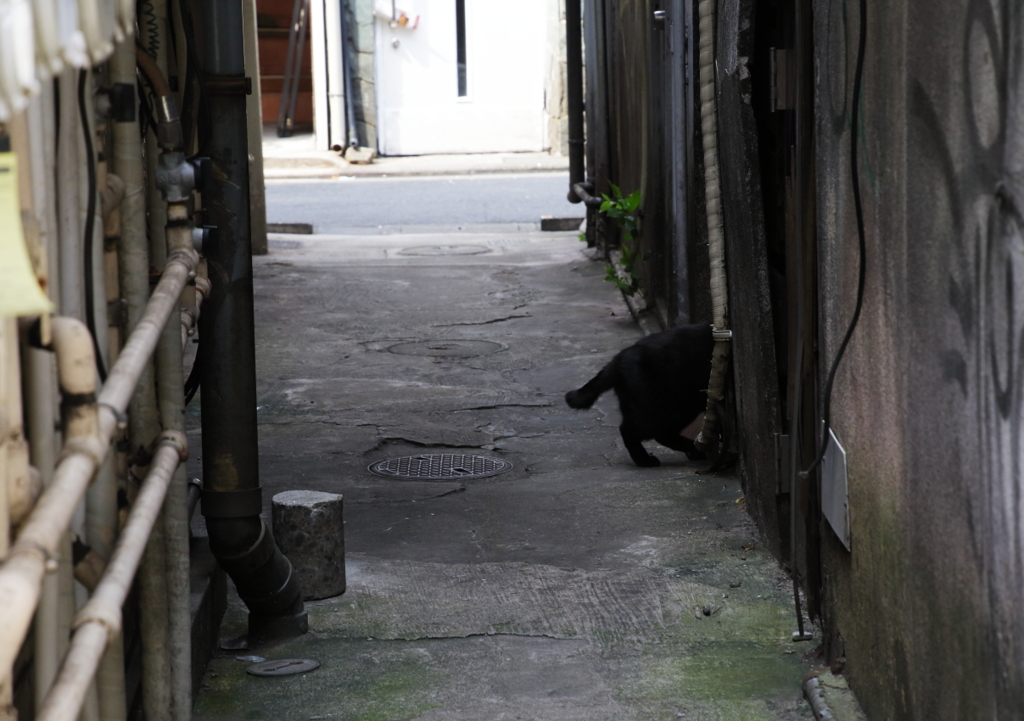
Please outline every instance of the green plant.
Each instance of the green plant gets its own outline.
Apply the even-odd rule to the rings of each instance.
[[[639,288],[639,278],[635,275],[633,269],[637,258],[635,250],[626,245],[635,239],[640,230],[640,219],[638,209],[640,202],[640,189],[627,196],[623,196],[620,188],[613,183],[609,183],[613,196],[602,194],[603,200],[599,210],[615,222],[622,231],[621,259],[622,275],[611,265],[607,266],[605,280],[613,283],[624,293],[629,296],[635,295]]]

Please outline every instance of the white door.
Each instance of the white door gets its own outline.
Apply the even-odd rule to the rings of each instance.
[[[546,0],[517,0],[512,4],[489,0],[397,0],[393,5],[378,0],[376,26],[376,72],[379,150],[384,155],[534,151],[544,150],[544,77],[547,24]],[[399,24],[382,15],[382,6],[400,18]],[[403,11],[409,20],[400,24]]]

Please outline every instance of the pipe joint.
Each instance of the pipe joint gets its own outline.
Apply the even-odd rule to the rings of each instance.
[[[21,565],[33,566],[37,567],[41,566],[46,573],[55,573],[59,567],[59,556],[40,543],[33,540],[19,537],[17,541],[0,560],[2,560],[4,567],[13,567],[19,564],[16,561],[21,561]]]
[[[237,583],[246,577],[251,576],[262,568],[278,553],[275,542],[264,520],[260,516],[251,517],[259,526],[259,535],[251,546],[237,555],[230,555],[217,553],[217,549],[213,549],[222,567]],[[231,521],[223,523],[221,527],[226,527]],[[215,527],[219,524],[215,522],[211,525]]]
[[[567,197],[570,202],[575,203],[583,202],[589,208],[600,208],[603,202],[602,197],[593,195],[594,187],[592,183],[586,182],[582,182],[573,184]]]
[[[727,329],[712,329],[713,339],[716,342],[728,342],[732,340],[733,334],[731,330]]]
[[[76,615],[71,628],[76,631],[86,624],[93,623],[100,625],[106,632],[108,644],[114,640],[121,631],[122,621],[122,615],[119,609],[105,606],[98,603],[94,604],[89,602]]]
[[[293,568],[287,558],[278,552],[274,560],[280,560],[282,567],[278,570],[277,578],[284,577],[284,581],[279,588],[262,595],[255,595],[251,591],[247,593],[240,590],[240,594],[253,616],[275,616],[287,611],[300,612],[302,608],[301,595],[295,576]]]
[[[185,434],[180,431],[174,430],[166,430],[161,433],[153,452],[160,447],[165,446],[173,448],[177,453],[179,458],[179,462],[184,463],[189,459],[188,444]]]
[[[102,465],[108,451],[108,447],[102,443],[98,435],[83,436],[67,438],[57,460],[58,467],[66,458],[75,455],[81,455],[87,457],[93,467],[93,476],[97,469]]]
[[[154,173],[156,185],[168,203],[184,202],[190,198],[192,191],[196,188],[197,176],[195,167],[180,150],[169,150],[160,154],[157,166]]]
[[[199,261],[199,254],[190,246],[186,248],[175,248],[169,255],[167,259],[166,264],[176,263],[184,266],[188,271],[190,280],[194,277],[195,269]]]

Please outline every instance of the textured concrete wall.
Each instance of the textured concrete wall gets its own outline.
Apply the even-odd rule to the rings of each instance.
[[[868,247],[867,290],[863,316],[835,386],[833,426],[848,452],[853,550],[848,555],[828,530],[823,551],[829,643],[832,654],[846,653],[851,680],[870,718],[1019,718],[1024,716],[1024,548],[1021,489],[1024,364],[1024,217],[1024,6],[1014,0],[899,0],[870,4],[859,159]],[[858,24],[856,3],[820,0],[814,3],[815,26],[819,195],[820,303],[823,336],[822,357],[830,360],[853,311],[857,261],[849,156],[852,91]]]
[[[343,7],[348,13],[347,24],[351,45],[351,53],[356,56],[353,71],[352,81],[356,120],[360,143],[365,147],[377,148],[377,112],[375,90],[375,23],[373,13],[373,0],[348,0]]]
[[[550,0],[547,4],[548,12],[548,32],[546,48],[547,61],[545,84],[546,145],[550,152],[568,156],[568,112],[566,92],[566,45],[565,0]],[[581,33],[581,28],[573,29]]]

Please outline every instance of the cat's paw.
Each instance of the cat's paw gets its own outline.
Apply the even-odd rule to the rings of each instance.
[[[636,465],[640,467],[656,467],[661,465],[660,460],[656,457],[652,455],[649,455],[645,458],[633,458]]]

